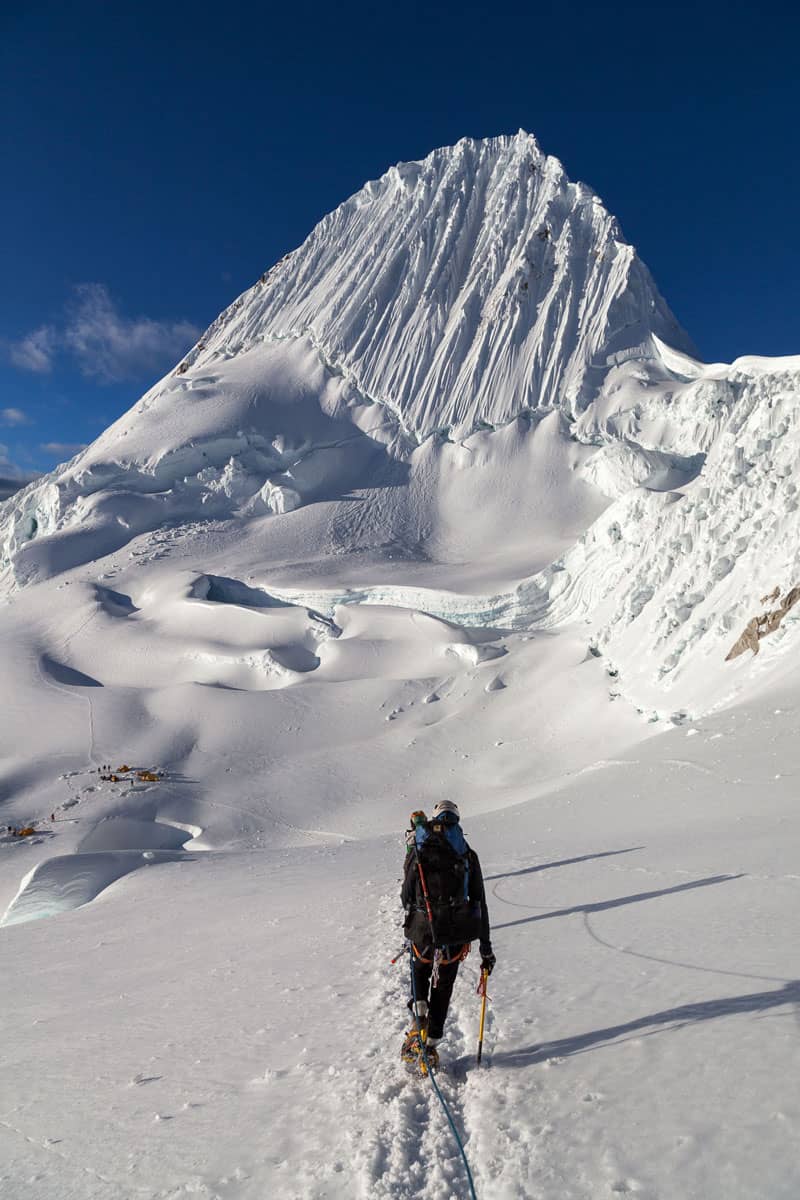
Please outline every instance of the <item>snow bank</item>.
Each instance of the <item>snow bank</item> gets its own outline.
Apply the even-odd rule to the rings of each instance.
[[[181,860],[182,855],[161,850],[74,854],[52,857],[33,869],[22,881],[17,895],[0,921],[0,926],[8,926],[52,916],[75,909],[92,901],[103,891],[126,875],[143,867]]]

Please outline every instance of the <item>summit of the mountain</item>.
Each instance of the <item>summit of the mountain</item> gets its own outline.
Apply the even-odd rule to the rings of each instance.
[[[659,361],[653,335],[681,350],[692,349],[647,271],[596,194],[583,183],[571,183],[558,159],[544,155],[533,137],[521,131],[516,136],[461,141],[454,147],[436,150],[420,162],[401,163],[367,185],[322,220],[301,247],[281,260],[213,323],[186,363],[197,368],[277,342],[304,340],[314,345],[326,367],[346,380],[364,401],[383,405],[416,441],[445,429],[460,437],[484,423],[499,425],[526,411],[557,406],[574,418],[592,402],[607,366],[631,358]]]

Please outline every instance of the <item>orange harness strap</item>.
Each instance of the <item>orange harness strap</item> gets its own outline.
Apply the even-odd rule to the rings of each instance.
[[[459,953],[450,958],[440,960],[440,965],[448,965],[456,961],[463,961],[469,955],[471,948],[471,944],[466,942],[462,947]],[[434,959],[424,957],[413,942],[412,947],[414,955],[420,962],[427,963],[431,963]]]

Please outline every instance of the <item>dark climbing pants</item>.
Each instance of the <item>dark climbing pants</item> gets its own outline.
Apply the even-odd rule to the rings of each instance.
[[[433,963],[420,961],[415,954],[413,967],[416,994],[417,1000],[427,1000],[429,1005],[428,1037],[438,1039],[442,1037],[453,988],[460,964],[460,959],[439,966],[437,986],[431,987]],[[408,1003],[409,1008],[413,1013],[413,994]]]

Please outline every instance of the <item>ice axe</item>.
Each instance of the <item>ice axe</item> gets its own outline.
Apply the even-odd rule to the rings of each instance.
[[[489,973],[488,969],[482,967],[480,981],[476,992],[482,997],[477,1056],[477,1063],[480,1064],[482,1056],[487,999],[488,999],[487,986]]]

